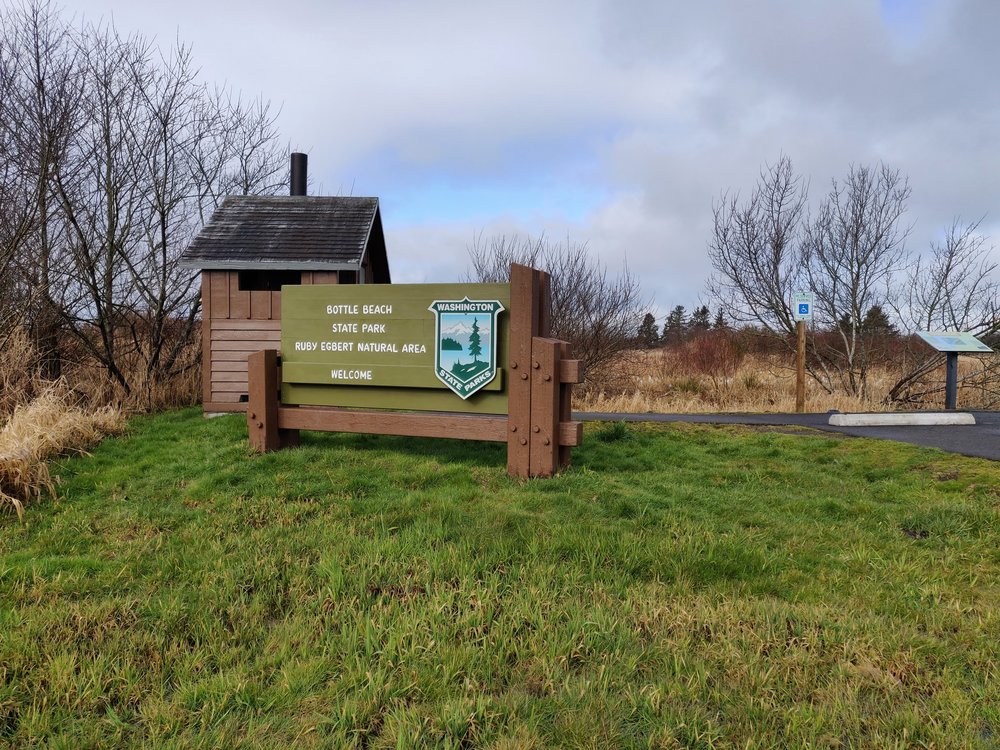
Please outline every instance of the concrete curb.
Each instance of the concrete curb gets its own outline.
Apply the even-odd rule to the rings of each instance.
[[[829,420],[829,425],[841,427],[907,426],[940,426],[975,425],[976,421],[974,415],[967,413],[869,413],[867,414],[833,414]]]

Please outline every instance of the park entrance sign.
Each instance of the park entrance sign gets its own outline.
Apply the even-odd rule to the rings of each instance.
[[[287,404],[494,414],[507,414],[508,403],[503,368],[498,363],[507,361],[509,341],[509,316],[503,314],[510,303],[509,284],[465,284],[367,285],[304,285],[283,287],[281,343],[282,361],[281,399]]]
[[[569,344],[548,337],[550,322],[549,276],[541,271],[514,264],[510,284],[355,285],[307,285],[282,287],[281,351],[258,352],[248,359],[249,390],[248,423],[251,446],[261,452],[296,444],[301,429],[501,441],[508,443],[508,472],[514,476],[548,476],[569,462],[569,448],[580,443],[582,426],[571,420],[571,385],[582,381],[582,363],[571,358]]]

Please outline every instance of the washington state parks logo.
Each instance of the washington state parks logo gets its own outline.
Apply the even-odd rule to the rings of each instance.
[[[435,374],[446,386],[464,400],[490,383],[496,377],[497,335],[497,322],[499,314],[505,309],[498,300],[471,300],[467,296],[461,300],[435,300],[428,309],[435,314],[436,322],[435,349]]]

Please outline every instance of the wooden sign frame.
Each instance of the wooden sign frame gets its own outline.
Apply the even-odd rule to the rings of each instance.
[[[508,414],[502,415],[355,410],[334,407],[282,405],[279,400],[279,356],[277,350],[263,350],[248,357],[249,399],[247,418],[250,446],[257,452],[268,452],[298,444],[299,430],[312,430],[507,442],[508,474],[515,477],[548,477],[570,463],[570,449],[582,441],[582,423],[571,421],[571,385],[584,381],[582,362],[572,358],[569,343],[550,338],[551,320],[550,279],[548,273],[513,263],[510,284],[510,337],[507,367]]]

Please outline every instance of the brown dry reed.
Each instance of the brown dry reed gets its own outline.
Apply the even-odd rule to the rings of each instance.
[[[0,335],[0,423],[11,415],[16,407],[29,402],[46,387],[46,382],[39,376],[38,355],[27,334],[20,328],[15,328],[5,335]]]
[[[27,335],[20,331],[13,331],[0,342],[0,472],[0,508],[14,509],[23,522],[25,503],[46,493],[55,494],[55,482],[47,463],[57,456],[82,453],[108,435],[123,432],[126,420],[121,409],[106,405],[93,407],[78,389],[71,388],[65,379],[46,381],[37,375],[38,356]]]
[[[790,356],[782,353],[742,353],[723,342],[714,353],[706,347],[688,345],[624,353],[610,366],[588,376],[588,383],[574,396],[574,408],[583,411],[642,413],[778,413],[795,411],[795,370]],[[829,393],[810,377],[806,381],[806,412],[866,412],[899,409],[939,409],[943,407],[944,367],[928,376],[928,382],[941,385],[920,401],[897,405],[886,402],[889,390],[903,374],[903,370],[880,365],[872,367],[868,375],[868,391],[865,397],[851,395],[841,390]],[[990,394],[982,391],[971,378],[958,389],[958,408],[990,408]],[[978,363],[963,358],[960,362],[960,376],[965,377],[978,367]]]
[[[58,382],[52,384],[28,403],[17,407],[11,417],[0,431],[0,505],[14,508],[22,521],[25,501],[40,498],[45,492],[55,494],[55,483],[46,463],[54,457],[83,452],[107,435],[121,433],[125,426],[125,418],[120,410],[109,406],[93,409],[82,408],[71,403],[71,395],[63,384]]]

